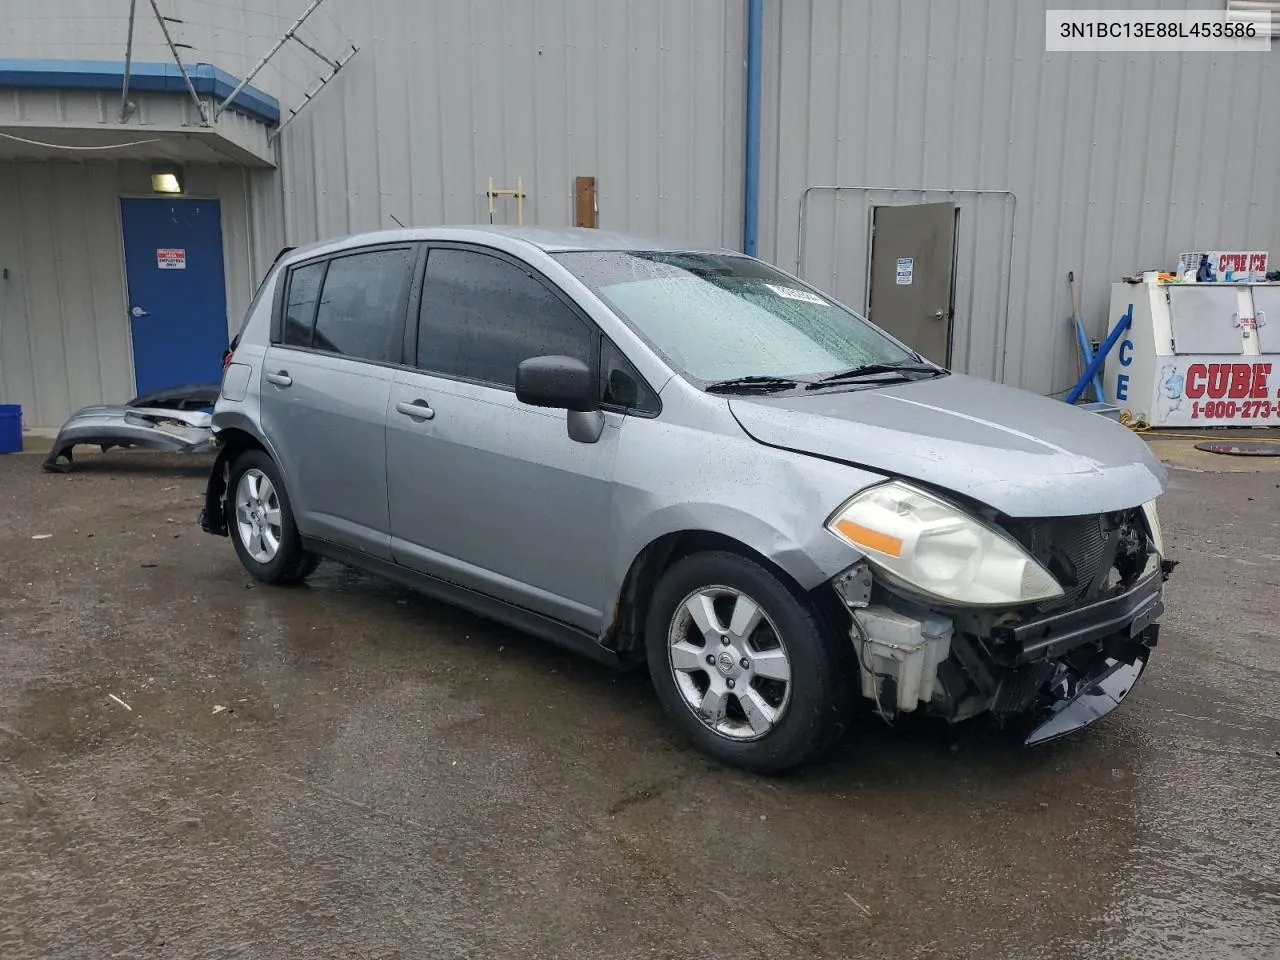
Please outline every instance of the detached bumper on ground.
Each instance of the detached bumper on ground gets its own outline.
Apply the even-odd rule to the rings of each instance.
[[[43,464],[44,469],[53,472],[67,472],[74,466],[73,448],[78,445],[96,446],[104,452],[114,447],[138,447],[177,453],[204,453],[213,449],[213,436],[208,409],[216,400],[219,388],[218,384],[200,384],[172,388],[136,398],[123,405],[102,405],[86,407],[78,411],[62,426]]]

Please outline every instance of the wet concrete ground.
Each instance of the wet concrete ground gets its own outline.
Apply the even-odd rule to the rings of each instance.
[[[1030,752],[987,740],[952,754],[950,738],[930,729],[889,730],[869,719],[825,766],[788,779],[764,779],[713,766],[674,737],[642,676],[618,675],[526,637],[326,564],[306,588],[252,587],[227,541],[201,535],[194,525],[206,463],[115,451],[63,477],[41,474],[37,456],[0,457],[0,957],[688,957],[1275,958],[1280,956],[1280,474],[1175,472],[1163,515],[1177,568],[1158,657],[1124,709],[1073,739]]]

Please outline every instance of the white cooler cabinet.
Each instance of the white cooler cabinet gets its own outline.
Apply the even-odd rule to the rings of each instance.
[[[1109,320],[1112,328],[1132,303],[1132,325],[1106,358],[1103,387],[1112,403],[1135,420],[1144,420],[1156,427],[1255,426],[1280,425],[1280,283],[1119,283],[1113,285]]]

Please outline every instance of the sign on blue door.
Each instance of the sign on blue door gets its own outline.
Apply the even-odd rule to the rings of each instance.
[[[221,359],[228,340],[228,332],[219,201],[213,200],[152,198],[124,198],[121,203],[128,303],[130,318],[136,390],[139,395],[182,384],[218,382],[221,378]]]

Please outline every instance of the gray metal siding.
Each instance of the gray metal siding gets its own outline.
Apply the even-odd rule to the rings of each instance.
[[[88,404],[124,401],[135,393],[119,211],[119,196],[150,194],[149,166],[141,162],[0,162],[0,339],[0,401],[22,404],[27,426],[58,427],[73,410]],[[188,194],[220,198],[229,328],[235,329],[253,291],[258,269],[250,260],[250,221],[246,196],[246,175],[239,167],[191,165],[186,170]]]
[[[1280,52],[1241,55],[1044,53],[1044,2],[1005,0],[766,0],[760,247],[762,256],[790,269],[797,265],[799,197],[813,184],[853,188],[811,193],[805,232],[805,275],[857,307],[865,303],[870,210],[874,204],[952,199],[961,205],[954,363],[957,368],[1047,393],[1066,390],[1076,370],[1065,274],[1074,269],[1082,289],[1081,310],[1095,336],[1105,328],[1109,283],[1121,273],[1171,264],[1177,252],[1205,246],[1280,249],[1279,127],[1267,119],[1280,84]],[[232,321],[280,245],[395,224],[486,220],[485,183],[509,186],[524,178],[527,223],[562,224],[572,219],[572,177],[597,176],[601,225],[729,246],[741,245],[746,0],[327,0],[307,26],[307,36],[335,55],[350,38],[362,50],[279,137],[280,172],[218,173],[216,187],[252,199],[245,207],[228,201],[223,215],[246,223],[226,230],[249,246],[227,254]],[[92,0],[9,0],[0,29],[0,56],[122,58],[127,6]],[[302,9],[304,0],[161,0],[187,56],[243,74]],[[309,54],[290,44],[255,82],[280,98],[287,113],[327,70]],[[147,3],[139,4],[137,57],[163,60],[168,55]],[[1150,5],[1220,7],[1214,1],[1150,0]],[[511,223],[515,205],[503,199],[495,218]],[[871,187],[944,188],[943,192],[883,191]],[[41,287],[40,304],[56,302],[55,289]]]
[[[1044,3],[1007,0],[788,0],[766,4],[761,251],[768,260],[795,267],[800,193],[811,184],[1006,189],[1017,194],[1016,223],[1009,202],[995,196],[953,198],[961,204],[955,359],[957,367],[1046,393],[1066,390],[1077,370],[1065,273],[1073,269],[1083,292],[1081,310],[1095,335],[1103,333],[1111,281],[1141,268],[1170,268],[1179,252],[1206,247],[1280,250],[1280,183],[1273,159],[1280,154],[1280,126],[1267,119],[1280,84],[1280,50],[1267,54],[1049,54],[1044,51]],[[947,199],[946,194],[848,192],[812,194],[805,240],[805,274],[859,308],[865,300],[868,223],[872,204]],[[1001,275],[1014,233],[1009,291]],[[1100,6],[1054,0],[1052,6]],[[1004,300],[1011,304],[1005,341]],[[1205,6],[1152,1],[1149,6]]]
[[[48,164],[0,164],[0,266],[9,276],[0,275],[0,396],[6,402],[22,404],[27,425],[50,425],[76,407],[100,401],[104,395],[127,392],[132,376],[127,320],[124,309],[118,218],[110,169]]]
[[[383,0],[371,5],[333,0],[325,6],[352,34],[361,51],[280,137],[288,240],[296,242],[395,225],[393,216],[408,224],[470,223],[489,219],[485,192],[490,175],[498,187],[514,187],[520,177],[526,192],[525,223],[571,224],[574,176],[597,177],[600,226],[738,246],[741,238],[744,6],[736,0],[537,0],[472,0]],[[494,220],[515,223],[514,201],[499,200]]]

